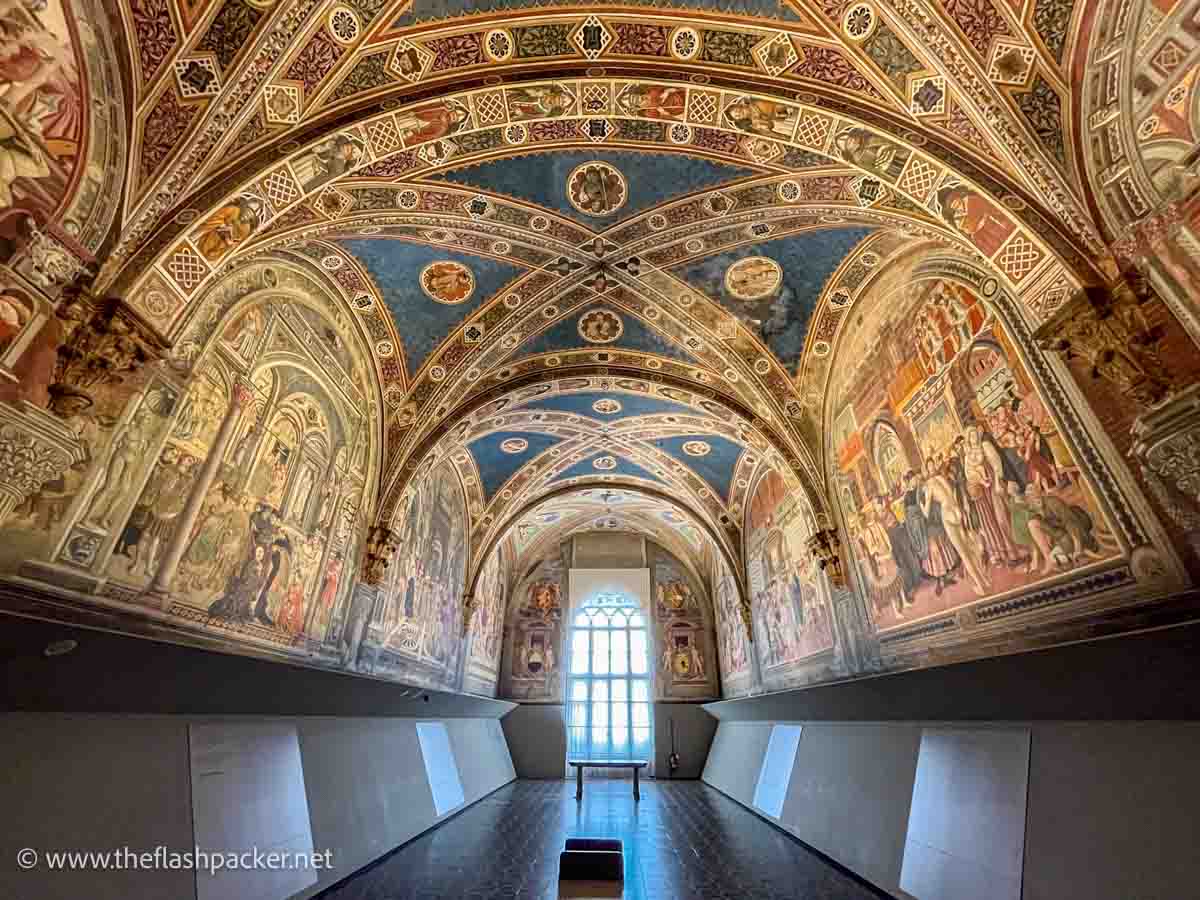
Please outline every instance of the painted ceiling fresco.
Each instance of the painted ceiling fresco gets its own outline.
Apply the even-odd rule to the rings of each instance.
[[[383,301],[397,323],[410,374],[419,369],[431,352],[465,319],[517,276],[519,268],[501,261],[395,240],[361,238],[357,240],[344,240],[340,243],[363,267],[378,287]]]
[[[520,200],[561,214],[592,230],[602,231],[632,216],[672,199],[760,173],[763,169],[728,165],[689,156],[589,150],[512,157],[445,171],[438,179]],[[588,166],[614,174],[609,184],[602,185],[597,175],[597,196],[594,202],[584,201],[582,187],[587,183]],[[606,187],[612,196],[602,196]]]
[[[0,12],[0,33],[18,50],[0,70],[0,409],[60,448],[55,470],[23,482],[0,555],[0,572],[67,585],[135,620],[140,606],[174,636],[445,687],[463,669],[474,691],[495,690],[507,593],[536,565],[561,568],[556,543],[585,531],[636,533],[667,549],[714,598],[723,669],[741,688],[784,687],[989,652],[1010,628],[1025,635],[1100,611],[1118,621],[1136,590],[1184,583],[1200,569],[1188,491],[1174,486],[1166,424],[1187,418],[1145,411],[1199,378],[1200,201],[1196,157],[1200,52],[1188,5],[1144,0],[634,0],[604,4],[414,0],[119,0],[108,15],[89,0],[24,1]],[[1062,337],[1096,296],[1129,297],[1131,272],[1154,274],[1134,309]],[[836,535],[845,583],[813,567],[809,543]],[[1080,347],[1110,337],[1115,346],[1089,357]]]
[[[789,371],[793,371],[803,350],[809,322],[828,280],[854,248],[870,231],[862,228],[838,228],[811,232],[759,244],[749,244],[677,267],[674,272],[692,287],[715,299],[736,316],[765,343]]]

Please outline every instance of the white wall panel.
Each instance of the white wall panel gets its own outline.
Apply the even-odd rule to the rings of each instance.
[[[317,882],[317,873],[308,863],[314,848],[297,731],[293,722],[231,722],[192,723],[189,730],[193,822],[196,846],[203,852],[223,854],[273,853],[304,854],[306,863],[276,866],[198,867],[195,875],[197,900],[282,900]]]

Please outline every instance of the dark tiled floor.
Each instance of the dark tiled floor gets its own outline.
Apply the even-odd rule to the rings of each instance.
[[[869,890],[720,793],[699,782],[643,782],[641,801],[634,805],[629,781],[596,779],[587,782],[583,804],[575,803],[573,782],[519,781],[504,787],[435,830],[428,832],[380,863],[321,895],[324,900],[416,900],[518,898],[558,898],[557,864],[565,838],[573,836],[618,837],[624,841],[626,869],[625,899],[640,900],[873,900],[884,895]]]

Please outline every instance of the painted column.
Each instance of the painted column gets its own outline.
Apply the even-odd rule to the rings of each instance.
[[[373,667],[373,661],[382,648],[377,646],[374,656],[369,660],[365,658],[359,659],[363,654],[363,645],[367,638],[372,613],[380,598],[381,590],[378,586],[359,580],[353,586],[348,604],[348,610],[342,634],[342,666],[357,671],[370,671]]]
[[[1135,266],[1151,280],[1159,296],[1192,338],[1200,344],[1200,310],[1196,298],[1200,283],[1200,192],[1184,195],[1177,185],[1159,207],[1128,226],[1112,245],[1119,264]]]
[[[163,560],[145,594],[159,601],[165,610],[170,604],[170,587],[205,499],[219,471],[237,422],[244,408],[254,403],[254,394],[250,384],[239,382],[234,386],[232,402],[213,442],[208,456],[198,472],[196,480],[163,556]]]
[[[1164,403],[1144,413],[1132,426],[1135,441],[1131,453],[1153,495],[1196,553],[1200,556],[1200,384],[1195,384],[1177,393]],[[1140,548],[1135,553],[1144,560],[1154,548]],[[1147,563],[1141,562],[1140,567],[1145,571]]]

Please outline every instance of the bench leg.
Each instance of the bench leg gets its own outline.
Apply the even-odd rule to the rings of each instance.
[[[583,797],[583,766],[576,766],[577,778],[577,785],[576,800],[581,801]]]
[[[633,767],[633,794],[635,801],[640,800],[639,783],[639,767]]]

